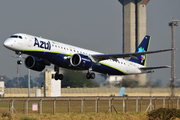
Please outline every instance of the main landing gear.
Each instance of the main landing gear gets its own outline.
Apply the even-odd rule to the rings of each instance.
[[[89,79],[94,79],[95,77],[95,73],[91,73],[89,72],[86,74],[86,78]]]
[[[86,78],[89,79],[94,79],[96,77],[94,73],[93,72],[92,74],[90,69],[86,75]]]
[[[89,79],[94,79],[95,77],[95,73],[91,73],[92,69],[92,68],[93,67],[89,68],[87,75],[86,73],[86,78]]]
[[[61,74],[59,74],[59,67],[55,65],[54,67],[54,71],[56,71],[55,76],[54,74],[54,79],[57,80],[63,80],[63,75]]]

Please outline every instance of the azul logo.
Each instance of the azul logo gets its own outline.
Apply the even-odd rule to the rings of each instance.
[[[141,62],[142,64],[145,60],[145,55],[141,55]],[[138,47],[138,52],[145,52],[144,48],[140,47],[139,49]]]
[[[43,41],[39,41],[37,40],[39,39],[35,38],[34,46],[38,46],[38,47],[50,50],[51,48],[51,43],[48,41],[47,43]]]

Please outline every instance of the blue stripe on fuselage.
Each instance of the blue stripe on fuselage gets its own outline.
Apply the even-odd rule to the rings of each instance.
[[[79,69],[71,65],[70,60],[64,59],[65,56],[70,56],[68,55],[62,54],[49,52],[33,51],[23,51],[23,53],[34,56],[41,58],[47,59],[47,60],[53,64],[58,65],[60,67],[66,68],[68,69],[81,70],[83,69]],[[92,69],[93,71],[102,73],[110,75],[125,75],[124,73],[119,70],[113,68],[109,66],[101,64],[102,65],[97,65],[93,64]]]

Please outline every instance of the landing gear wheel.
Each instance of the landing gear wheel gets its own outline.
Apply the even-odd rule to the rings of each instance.
[[[58,77],[60,80],[63,80],[63,75],[61,74],[59,74]]]
[[[56,73],[54,78],[56,79],[54,80],[59,80],[57,79],[62,80],[63,80],[63,75],[62,74],[58,74]]]
[[[54,80],[58,80],[58,74],[55,74],[54,78],[56,79]]]
[[[17,63],[19,65],[23,64],[22,63],[22,60],[18,60]]]
[[[87,73],[86,76],[87,79],[90,79],[90,73]]]
[[[90,76],[91,79],[94,79],[95,77],[95,73],[91,73]]]
[[[86,76],[87,79],[94,79],[95,77],[95,73],[87,73]]]
[[[54,76],[55,80],[59,80],[57,79],[62,80],[63,80],[63,75],[61,74],[59,74],[59,67],[55,65],[54,67],[54,71],[56,71],[55,75]]]

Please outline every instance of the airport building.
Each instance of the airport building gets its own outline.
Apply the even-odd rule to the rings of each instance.
[[[119,1],[123,6],[123,44],[122,49],[123,47],[123,53],[127,53],[134,52],[143,39],[146,34],[146,18],[147,20],[146,13],[146,7],[147,3],[151,0],[119,0]],[[138,80],[140,85],[145,85],[146,83],[146,74],[142,74],[142,75],[131,76],[133,77],[137,80]]]

